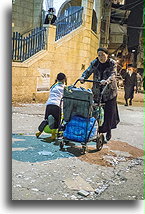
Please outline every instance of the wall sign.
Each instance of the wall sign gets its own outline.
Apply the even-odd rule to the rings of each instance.
[[[39,68],[38,71],[40,74],[41,75],[37,77],[37,92],[45,92],[49,91],[50,85],[50,71],[49,69],[45,69]]]

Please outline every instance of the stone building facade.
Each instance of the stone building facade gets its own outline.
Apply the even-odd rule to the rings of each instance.
[[[56,26],[52,25],[48,25],[47,32],[47,49],[39,52],[27,60],[23,62],[12,62],[12,102],[33,102],[31,101],[39,102],[45,102],[49,94],[49,90],[50,86],[54,83],[57,73],[62,72],[66,74],[68,81],[68,85],[72,84],[80,77],[82,73],[89,65],[92,60],[96,57],[97,53],[97,49],[99,46],[99,34],[94,32],[92,29],[92,17],[94,2],[93,0],[82,0],[81,5],[83,8],[83,21],[82,25],[60,39],[55,41],[56,30]],[[88,84],[82,85],[90,89],[92,85]],[[32,24],[37,23],[33,21]],[[100,0],[97,2],[101,2]]]
[[[15,32],[17,31],[18,32],[22,34],[31,30],[32,29],[41,25],[41,20],[42,12],[43,0],[24,0],[26,1],[20,0],[16,0],[12,5],[12,31]]]

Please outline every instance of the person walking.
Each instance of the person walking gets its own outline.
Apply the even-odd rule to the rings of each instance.
[[[135,74],[137,75],[137,89],[140,90],[142,89],[143,78],[142,77],[139,73]]]
[[[52,131],[52,135],[51,139],[55,139],[56,131],[57,128],[59,127],[61,119],[61,109],[60,104],[63,94],[64,88],[67,83],[67,79],[65,74],[63,73],[59,73],[57,76],[57,77],[54,84],[51,86],[50,90],[50,94],[48,99],[46,103],[46,107],[44,120],[41,123],[38,128],[39,131],[36,134],[37,139],[42,133],[46,125],[48,125],[50,129],[54,129],[53,133]]]
[[[137,75],[135,71],[135,69],[132,64],[128,64],[126,71],[125,69],[123,69],[121,71],[121,75],[124,80],[124,92],[125,106],[128,106],[128,99],[129,101],[129,105],[132,105],[132,101],[134,97],[134,91],[136,90],[137,93]]]
[[[116,64],[114,60],[110,58],[109,59],[109,54],[107,49],[105,48],[101,48],[97,49],[98,57],[90,63],[90,66],[85,70],[80,78],[80,82],[83,83],[85,79],[88,79],[93,73],[93,79],[96,81],[100,81],[100,85],[93,83],[93,89],[92,87],[94,103],[98,103],[100,95],[102,91],[107,83],[107,87],[103,95],[102,102],[105,103],[104,108],[104,120],[103,125],[99,127],[99,133],[106,133],[106,139],[108,142],[111,138],[111,129],[113,129],[117,128],[117,125],[120,121],[118,112],[117,103],[116,98],[117,100],[117,91],[116,70]]]

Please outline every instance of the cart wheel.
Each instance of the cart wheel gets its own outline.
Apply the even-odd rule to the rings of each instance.
[[[104,144],[105,140],[104,135],[102,134],[100,134],[100,138],[103,144]]]
[[[101,135],[97,137],[96,142],[96,147],[97,151],[99,151],[103,148],[104,136],[105,135]]]
[[[63,135],[63,133],[62,132],[58,132],[57,134],[57,138],[61,138]]]
[[[62,141],[60,141],[60,149],[62,150],[64,146],[64,142]]]
[[[87,147],[88,146],[84,145],[82,147],[82,154],[86,154],[86,151]]]
[[[64,140],[64,144],[67,145],[69,144],[69,140]]]

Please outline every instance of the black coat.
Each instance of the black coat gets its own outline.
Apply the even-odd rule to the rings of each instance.
[[[95,60],[91,62],[90,66],[83,72],[82,77],[86,79],[88,79],[91,74],[93,74],[93,79],[98,81],[105,80],[109,83],[103,95],[103,102],[105,102],[104,109],[104,122],[102,126],[98,128],[100,133],[110,132],[112,128],[113,129],[116,128],[120,120],[119,117],[116,99],[117,97],[117,84],[115,76],[116,76],[116,64],[114,60],[113,59],[109,59],[104,63],[100,63],[97,57]],[[93,89],[94,101],[98,103],[100,96],[102,90],[104,86],[101,86],[98,84],[93,83]]]
[[[105,102],[112,99],[117,96],[117,84],[115,76],[116,76],[117,70],[115,61],[113,59],[109,59],[104,63],[100,63],[100,62],[97,57],[96,59],[91,62],[89,67],[83,72],[82,77],[86,79],[88,79],[92,73],[93,75],[93,79],[97,81],[105,80],[109,83],[106,90],[105,91],[103,97],[103,101]],[[94,83],[92,88],[95,102],[98,102],[101,91],[104,86],[100,87],[100,85]]]
[[[122,77],[124,80],[124,89],[125,93],[124,98],[127,99],[133,99],[134,95],[134,89],[135,85],[137,88],[137,76],[135,72],[134,72],[130,75],[127,71],[123,69],[121,72]]]
[[[50,24],[54,24],[56,20],[56,16],[54,14]],[[44,23],[45,24],[49,24],[48,15],[47,13]]]

